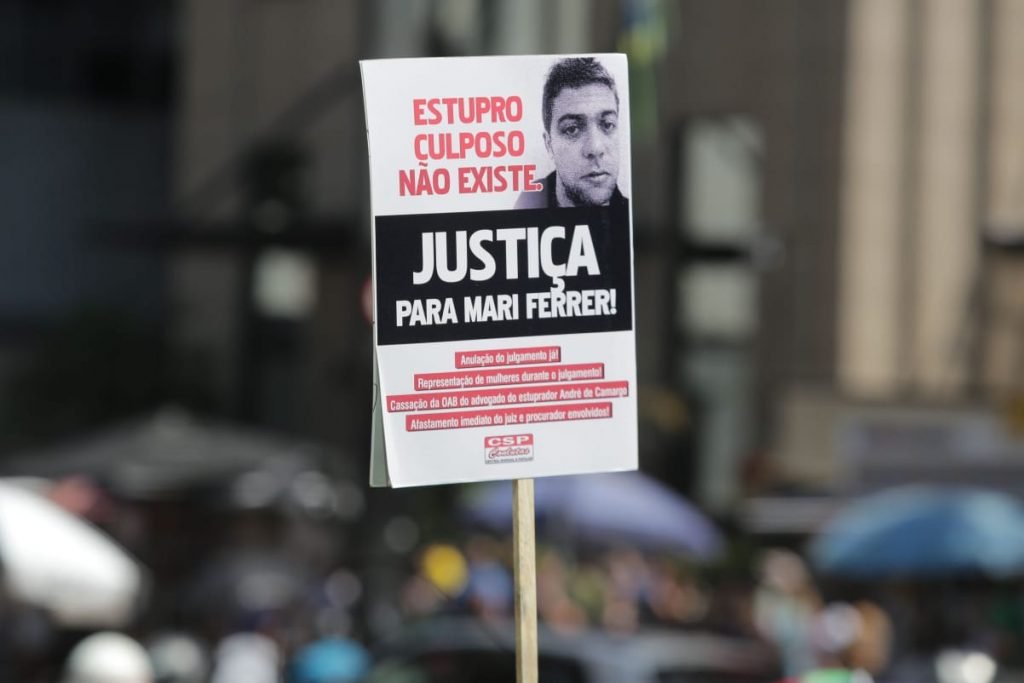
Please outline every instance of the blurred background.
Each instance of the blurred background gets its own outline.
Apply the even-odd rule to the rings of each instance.
[[[367,320],[370,210],[358,58],[623,51],[630,57],[641,459],[643,475],[538,481],[541,671],[544,682],[772,681],[784,677],[983,683],[1020,677],[1024,661],[1024,211],[1024,3],[1013,0],[125,0],[0,0],[0,680],[19,682],[505,681],[513,678],[508,487],[482,485],[394,491],[368,489],[372,334]]]

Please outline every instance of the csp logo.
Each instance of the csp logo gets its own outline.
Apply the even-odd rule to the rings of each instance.
[[[484,438],[485,456],[485,463],[490,464],[533,461],[534,452],[534,438],[532,434],[520,434],[514,435],[488,436]]]

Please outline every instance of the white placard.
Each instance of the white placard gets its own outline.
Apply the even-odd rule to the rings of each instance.
[[[374,336],[377,377],[372,484],[410,486],[636,469],[637,427],[627,62],[624,55],[598,55],[379,60],[361,62],[369,145],[373,231]]]

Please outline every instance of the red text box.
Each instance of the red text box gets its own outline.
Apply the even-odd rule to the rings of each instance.
[[[607,381],[590,383],[554,384],[537,386],[496,388],[492,389],[391,395],[387,396],[385,404],[387,412],[406,412],[451,409],[481,408],[561,401],[572,401],[596,399],[622,398],[629,395],[629,383],[625,381]]]
[[[556,363],[562,361],[560,346],[544,346],[542,347],[531,347],[470,351],[456,351],[455,356],[455,367],[460,369],[533,364],[544,363]]]
[[[414,391],[435,391],[441,389],[462,389],[492,387],[496,386],[556,382],[570,382],[582,380],[604,380],[604,363],[588,363],[586,364],[573,364],[463,371],[414,374]]]
[[[610,419],[613,415],[612,402],[593,402],[550,406],[538,406],[478,411],[466,411],[421,415],[415,414],[406,416],[406,430],[412,432],[451,429],[538,424],[554,422],[600,419]]]

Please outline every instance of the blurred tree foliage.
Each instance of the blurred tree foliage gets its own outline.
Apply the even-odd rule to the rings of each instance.
[[[168,404],[175,404],[198,411],[214,410],[213,394],[204,378],[209,376],[200,355],[176,353],[165,340],[158,325],[135,317],[104,309],[85,309],[74,314],[44,335],[22,368],[14,373],[0,416],[1,431],[8,446],[16,446],[71,435]]]

